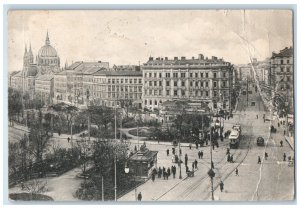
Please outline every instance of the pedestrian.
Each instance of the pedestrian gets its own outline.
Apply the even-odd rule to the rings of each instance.
[[[281,140],[280,142],[280,146],[283,147],[283,141]]]
[[[158,173],[158,178],[161,178],[162,171],[160,167],[159,166]]]
[[[179,151],[179,155],[182,155],[182,151],[180,147]]]
[[[235,171],[236,175],[237,177],[238,175],[238,169],[237,167]]]
[[[70,138],[69,137],[67,138],[68,144],[70,142]]]
[[[189,171],[189,168],[186,164],[186,173],[190,172]]]
[[[256,116],[258,120],[258,115],[256,115]]]
[[[174,166],[172,166],[172,170],[173,178],[175,178],[176,170],[175,172],[176,167]]]
[[[221,192],[223,192],[224,186],[224,184],[221,180],[220,184],[220,188]]]
[[[195,167],[195,163],[193,161],[192,166],[193,171]]]
[[[268,157],[268,153],[266,152],[265,152],[265,159],[266,161]]]
[[[230,158],[230,162],[233,163],[234,162],[233,159],[233,153]]]
[[[198,160],[197,162],[196,158],[194,162],[195,164],[195,168],[197,169]]]
[[[188,161],[188,157],[186,153],[185,155],[185,165],[187,166]]]
[[[175,155],[175,148],[173,146],[172,150],[172,154]]]
[[[202,152],[198,151],[198,156],[199,160],[201,157],[201,153]]]
[[[169,156],[169,149],[166,150],[167,156]]]
[[[284,153],[283,156],[283,161],[286,161],[286,153]]]
[[[258,164],[261,164],[261,159],[259,155],[258,158]]]
[[[59,128],[58,133],[59,137],[61,134],[61,130]]]
[[[153,171],[152,176],[152,180],[154,183],[155,179],[155,175]]]
[[[169,177],[171,174],[170,168],[168,166],[167,173]]]
[[[227,156],[227,162],[230,162],[231,158],[229,153]]]
[[[192,147],[192,146],[191,142],[189,145],[190,151]]]
[[[203,151],[201,151],[201,159],[203,159]]]
[[[142,196],[141,192],[139,192],[138,197],[138,201],[141,201],[142,200]]]
[[[169,175],[166,171],[165,174],[167,181],[169,176]]]
[[[163,171],[163,175],[164,181],[166,178],[166,173],[167,172]]]
[[[227,148],[226,154],[229,155],[230,155],[230,148]]]

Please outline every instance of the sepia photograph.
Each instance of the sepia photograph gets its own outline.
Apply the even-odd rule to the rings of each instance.
[[[7,14],[8,116],[5,123],[8,128],[8,139],[4,146],[7,151],[8,170],[2,175],[7,175],[9,203],[15,203],[23,201],[67,202],[79,203],[83,201],[100,202],[203,202],[246,201],[250,202],[275,201],[294,202],[296,190],[295,159],[294,41],[294,11],[290,9],[223,9],[153,10],[40,10],[10,9]]]

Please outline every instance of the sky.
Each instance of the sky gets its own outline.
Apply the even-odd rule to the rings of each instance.
[[[69,66],[72,62],[81,61],[104,61],[109,62],[111,66],[132,64],[136,65],[146,63],[149,57],[167,57],[171,58],[184,56],[188,58],[202,54],[206,57],[216,56],[234,64],[244,64],[249,63],[249,56],[262,60],[270,56],[273,51],[277,52],[282,49],[293,45],[292,11],[288,10],[158,10],[92,10],[88,11],[80,10],[26,10],[10,10],[8,16],[8,72],[22,69],[25,46],[31,44],[34,57],[38,54],[39,49],[45,44],[46,34],[48,30],[51,45],[57,50],[63,67],[67,60]]]

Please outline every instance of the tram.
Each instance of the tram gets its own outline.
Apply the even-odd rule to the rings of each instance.
[[[230,134],[229,138],[230,142],[230,148],[237,149],[239,145],[240,141],[240,132],[234,129],[233,129]]]

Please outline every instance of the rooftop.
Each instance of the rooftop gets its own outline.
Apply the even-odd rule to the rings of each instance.
[[[36,76],[36,80],[49,81],[53,79],[54,75],[52,74],[43,74],[45,75],[41,75],[37,77]]]
[[[105,70],[107,71],[99,71],[94,73],[93,75],[97,75],[110,76],[141,76],[142,78],[142,72],[140,71],[128,71],[124,70],[120,71],[109,71]]]
[[[272,58],[279,57],[292,57],[293,55],[293,47],[286,47],[283,49],[279,51],[281,52],[277,53],[273,52],[272,54]]]

